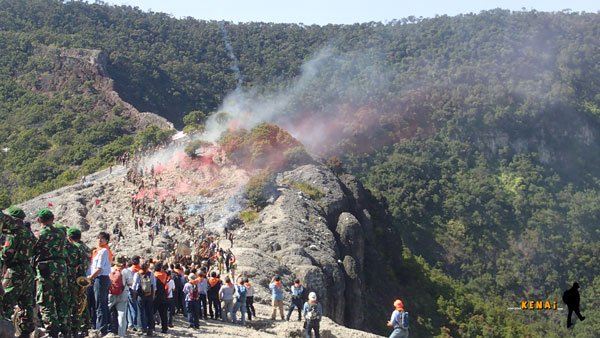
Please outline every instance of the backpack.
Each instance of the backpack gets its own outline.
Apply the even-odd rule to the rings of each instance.
[[[405,311],[403,311],[400,315],[400,325],[401,329],[408,329],[409,327],[409,322],[408,313]]]
[[[199,299],[199,292],[197,284],[193,283],[189,283],[191,284],[191,289],[189,295],[190,300],[194,301]]]
[[[247,289],[245,286],[241,285],[239,286],[237,286],[237,292],[238,294],[237,299],[238,301],[245,302],[246,301]]]
[[[318,304],[310,304],[309,307],[308,311],[305,317],[306,317],[307,320],[314,321],[320,321],[321,317],[318,311]]]
[[[568,304],[570,300],[570,295],[569,290],[568,290],[564,291],[564,292],[562,296],[562,301],[566,304]]]
[[[143,296],[147,297],[152,296],[153,292],[152,281],[151,283],[150,273],[145,273],[140,275],[141,282],[140,285],[140,289],[143,295]]]
[[[125,287],[123,283],[122,274],[121,270],[118,269],[112,270],[109,275],[110,283],[109,290],[109,294],[117,296],[122,294],[124,290]]]
[[[173,271],[171,274],[171,280],[172,278],[175,284],[175,290],[178,292],[182,290],[182,284],[181,277],[177,272]]]

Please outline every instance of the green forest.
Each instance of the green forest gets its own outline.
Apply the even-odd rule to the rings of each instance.
[[[491,10],[475,14],[429,18],[407,17],[387,23],[372,22],[352,25],[316,25],[222,22],[173,17],[126,6],[58,0],[0,0],[0,143],[0,208],[68,184],[110,164],[119,154],[165,142],[173,131],[152,127],[139,130],[121,108],[97,105],[100,95],[91,84],[72,75],[54,90],[43,89],[50,75],[57,73],[56,57],[61,51],[73,49],[100,50],[106,57],[106,70],[121,98],[142,112],[153,112],[172,122],[177,129],[203,130],[203,124],[235,89],[258,96],[281,92],[294,93],[271,121],[283,127],[308,123],[310,128],[328,128],[330,137],[305,148],[319,159],[360,178],[368,189],[387,206],[404,247],[402,265],[391,268],[412,320],[412,337],[594,337],[600,329],[600,95],[600,14],[594,13]],[[507,307],[519,307],[522,300],[557,300],[575,280],[581,285],[582,311],[588,319],[567,332],[564,311],[508,311]],[[251,149],[256,134],[243,132],[226,136],[220,141],[236,149],[239,162],[262,161]],[[281,135],[299,164],[306,161],[304,150],[295,140],[272,125],[261,125],[256,133]],[[236,56],[232,61],[227,42]],[[370,328],[385,333],[385,327]],[[304,143],[302,135],[291,134]]]

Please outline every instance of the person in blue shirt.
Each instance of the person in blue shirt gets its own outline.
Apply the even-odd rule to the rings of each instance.
[[[311,338],[311,331],[313,331],[315,338],[320,338],[320,333],[319,329],[321,317],[323,316],[323,311],[322,306],[317,300],[317,296],[315,292],[311,292],[308,297],[308,301],[304,303],[303,309],[303,313],[305,320],[305,327],[304,334],[306,338]]]
[[[302,296],[304,289],[299,280],[297,278],[291,288],[292,297],[287,316],[288,322],[295,307],[298,311],[298,321],[301,321],[301,316],[302,300]]]
[[[403,302],[398,298],[394,303],[394,310],[389,321],[387,322],[387,326],[394,328],[389,338],[408,338],[408,317],[404,310]]]
[[[284,320],[283,301],[283,285],[279,276],[274,277],[269,285],[269,287],[272,293],[272,305],[273,311],[271,316],[271,320],[276,320],[276,313],[279,308],[281,320]]]
[[[142,332],[146,333],[148,336],[152,336],[155,327],[154,316],[154,300],[156,293],[156,279],[154,274],[150,271],[148,262],[144,262],[141,266],[140,269],[134,276],[132,288],[136,291],[139,306]]]

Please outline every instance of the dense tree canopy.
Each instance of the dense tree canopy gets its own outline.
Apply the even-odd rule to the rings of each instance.
[[[338,155],[346,169],[362,178],[368,187],[386,203],[403,235],[405,265],[393,269],[415,319],[412,331],[419,336],[566,336],[557,323],[563,313],[508,313],[505,308],[518,305],[521,299],[560,299],[561,290],[577,279],[582,286],[583,309],[590,320],[574,329],[573,336],[588,337],[599,331],[600,257],[600,179],[600,14],[584,13],[495,10],[452,17],[444,16],[427,19],[406,18],[384,24],[376,22],[350,25],[305,26],[296,24],[234,23],[173,18],[163,13],[147,13],[136,8],[78,1],[41,0],[0,0],[0,145],[0,206],[4,207],[68,183],[103,166],[124,151],[142,148],[168,139],[170,133],[153,128],[138,132],[119,106],[108,109],[97,104],[100,95],[90,83],[69,72],[56,89],[42,90],[57,72],[56,57],[64,50],[78,48],[101,50],[106,56],[106,70],[120,96],[139,110],[154,112],[190,131],[203,131],[205,121],[234,89],[263,94],[288,90],[275,122],[292,127],[307,125],[306,136],[287,133],[271,123],[223,136],[239,163],[263,163],[269,150],[283,150],[285,161],[301,163],[307,159],[299,141],[320,140],[307,148],[325,155]],[[227,38],[236,56],[232,60],[223,39]]]

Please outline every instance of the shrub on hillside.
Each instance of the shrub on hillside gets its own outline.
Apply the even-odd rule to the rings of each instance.
[[[195,158],[197,155],[196,156],[196,151],[204,147],[206,147],[212,145],[211,143],[206,141],[200,140],[194,140],[189,142],[186,146],[184,150],[187,155],[191,158]]]
[[[250,178],[246,186],[244,196],[248,202],[248,207],[256,210],[260,210],[266,206],[269,196],[273,194],[276,190],[274,180],[274,175],[270,172],[265,170],[260,173]]]
[[[243,129],[225,133],[218,142],[233,162],[242,167],[252,169],[266,169],[276,171],[292,168],[303,164],[310,163],[311,159],[301,143],[293,137],[287,132],[276,125],[268,123],[261,123],[249,131]]]

